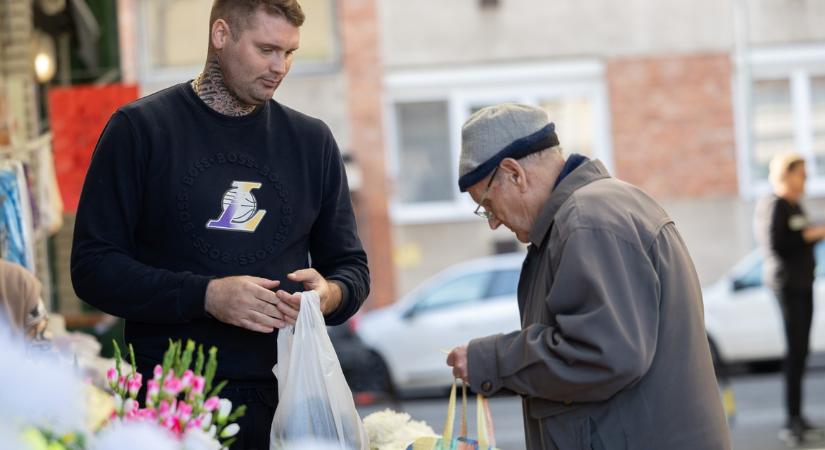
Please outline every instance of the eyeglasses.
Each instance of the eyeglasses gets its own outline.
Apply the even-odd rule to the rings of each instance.
[[[485,209],[482,205],[485,201],[491,187],[493,181],[497,173],[499,166],[496,166],[490,178],[483,194],[476,209],[474,210],[474,214],[489,221],[495,215],[491,212]]]

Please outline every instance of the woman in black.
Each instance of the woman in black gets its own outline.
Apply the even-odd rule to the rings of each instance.
[[[801,415],[801,386],[806,364],[813,311],[813,287],[815,264],[813,246],[819,240],[825,238],[825,226],[812,226],[800,204],[806,179],[805,161],[799,154],[785,153],[776,156],[771,162],[769,178],[774,192],[758,203],[755,216],[755,227],[756,237],[765,252],[764,272],[765,284],[775,293],[782,311],[787,347],[785,367],[787,422],[781,434],[782,439],[798,443],[822,432],[808,423]]]

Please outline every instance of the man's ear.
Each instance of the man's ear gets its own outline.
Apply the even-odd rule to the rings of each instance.
[[[223,48],[226,44],[227,40],[231,38],[231,32],[228,23],[223,19],[217,19],[212,26],[210,36],[212,47],[219,50]]]
[[[527,174],[523,167],[513,158],[505,158],[500,165],[501,169],[506,173],[506,181],[515,184],[518,188],[520,192],[526,192],[528,183]]]

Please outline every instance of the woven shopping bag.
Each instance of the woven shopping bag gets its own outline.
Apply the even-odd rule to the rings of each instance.
[[[462,408],[460,430],[457,436],[452,435],[455,415],[457,383],[453,382],[450,394],[446,419],[443,433],[441,437],[430,436],[418,438],[408,446],[406,450],[500,450],[495,447],[494,430],[488,400],[480,395],[476,395],[477,424],[478,432],[477,440],[469,439],[467,431],[467,387],[462,382]]]

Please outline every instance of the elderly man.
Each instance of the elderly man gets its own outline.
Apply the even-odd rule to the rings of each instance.
[[[653,199],[635,187],[611,177],[601,162],[575,154],[564,160],[557,137],[543,110],[529,106],[507,104],[481,109],[463,125],[459,187],[478,203],[477,214],[487,219],[492,230],[504,225],[529,246],[519,282],[518,299],[523,329],[508,334],[483,337],[452,350],[447,361],[456,376],[468,382],[475,391],[488,396],[506,390],[522,396],[527,449],[691,449],[726,449],[731,447],[704,329],[700,286],[690,256],[672,220]]]

